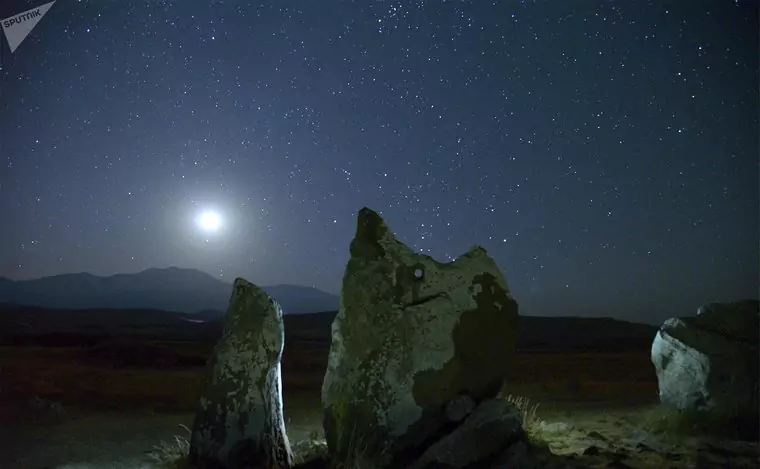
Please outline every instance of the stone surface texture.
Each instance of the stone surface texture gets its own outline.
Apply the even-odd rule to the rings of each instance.
[[[281,383],[281,360],[284,343],[284,331],[281,307],[261,289],[239,277],[235,280],[221,338],[217,343],[207,366],[207,378],[191,433],[189,462],[205,469],[286,468],[292,466],[292,456],[284,422]]]
[[[469,398],[475,406],[495,396],[501,387],[514,352],[517,330],[518,308],[498,267],[482,248],[475,247],[451,263],[440,263],[427,256],[416,253],[396,239],[379,215],[366,207],[359,212],[356,234],[350,246],[350,257],[344,273],[339,311],[332,325],[332,342],[322,390],[325,435],[331,452],[337,460],[347,463],[359,458],[375,461],[376,467],[403,467],[420,456],[427,448],[453,430],[456,424],[449,419]],[[456,418],[464,418],[465,409]]]
[[[736,302],[707,304],[699,308],[696,316],[667,319],[659,330],[652,344],[651,357],[657,376],[661,403],[682,410],[710,411],[728,415],[738,413],[758,413],[758,382],[760,321],[758,300],[745,300]]]

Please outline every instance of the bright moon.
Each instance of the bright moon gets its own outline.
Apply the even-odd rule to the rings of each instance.
[[[203,211],[197,218],[197,223],[199,227],[203,230],[207,232],[213,232],[218,231],[221,226],[222,222],[220,215],[216,212],[212,211]]]

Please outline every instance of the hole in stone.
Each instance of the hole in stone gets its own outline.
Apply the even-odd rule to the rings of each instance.
[[[414,277],[417,279],[421,279],[423,276],[423,270],[420,268],[416,268],[414,271]]]

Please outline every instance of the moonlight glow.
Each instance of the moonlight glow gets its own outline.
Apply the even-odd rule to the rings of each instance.
[[[221,216],[215,211],[207,210],[208,211],[201,212],[196,219],[196,222],[199,228],[205,232],[210,233],[216,232],[221,228],[222,222]]]

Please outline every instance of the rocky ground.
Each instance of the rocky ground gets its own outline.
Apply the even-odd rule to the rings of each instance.
[[[537,424],[537,438],[547,443],[553,454],[572,457],[581,467],[604,468],[660,468],[665,469],[698,468],[760,468],[760,455],[757,442],[746,442],[708,437],[668,437],[644,430],[651,411],[651,405],[633,408],[613,409],[591,409],[575,408],[571,411],[555,412],[543,416],[544,422]]]
[[[553,454],[544,454],[540,457],[552,468],[654,468],[658,469],[715,468],[730,468],[735,469],[760,467],[760,457],[757,442],[743,442],[704,437],[668,438],[642,430],[650,416],[651,406],[615,407],[613,403],[605,404],[577,402],[551,406],[550,402],[537,414],[542,421],[533,427],[535,438],[546,443]],[[64,416],[39,415],[39,411],[22,419],[18,414],[12,423],[7,418],[0,427],[0,467],[7,469],[152,469],[148,455],[160,441],[172,442],[175,435],[188,436],[182,425],[190,426],[193,414],[167,414],[144,412],[90,412],[67,409]],[[315,398],[294,396],[286,399],[286,416],[289,420],[288,429],[292,443],[304,441],[320,429],[320,413]]]

